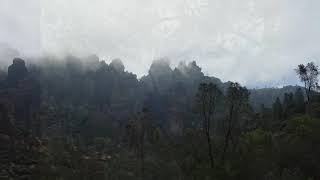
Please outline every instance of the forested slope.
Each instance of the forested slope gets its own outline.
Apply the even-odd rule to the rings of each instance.
[[[7,179],[136,179],[291,179],[319,179],[320,160],[318,154],[320,147],[319,94],[314,91],[305,91],[298,87],[293,86],[276,89],[249,90],[235,82],[222,82],[217,78],[205,76],[196,62],[180,63],[178,67],[171,69],[168,60],[154,60],[147,75],[139,79],[134,74],[127,72],[120,59],[116,59],[108,64],[93,55],[83,59],[71,56],[60,61],[51,57],[44,58],[36,63],[15,58],[9,67],[7,72],[1,73],[0,98],[0,161],[1,167],[0,178]]]

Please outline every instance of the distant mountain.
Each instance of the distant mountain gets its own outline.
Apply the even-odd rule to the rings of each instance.
[[[64,59],[59,61],[52,57],[43,58],[37,66],[44,71],[50,71],[44,74],[50,75],[48,74],[56,68],[61,70],[75,73],[78,76],[89,76],[93,73],[87,73],[96,71],[96,73],[100,74],[105,71],[110,71],[114,70],[114,72],[106,73],[105,75],[110,74],[106,77],[106,81],[111,78],[110,76],[119,76],[117,77],[112,77],[116,81],[120,81],[122,76],[132,77],[137,86],[143,89],[139,94],[144,93],[170,94],[175,90],[179,89],[188,94],[188,99],[194,96],[200,82],[212,82],[225,91],[231,82],[223,82],[218,78],[210,76],[205,76],[195,61],[188,63],[184,62],[180,62],[176,68],[172,69],[170,66],[170,61],[167,59],[159,59],[154,61],[150,67],[148,74],[144,76],[139,80],[138,80],[136,75],[125,71],[125,67],[120,59],[115,59],[109,65],[99,60],[99,56],[91,55],[85,58],[79,58],[72,56],[68,56]],[[257,110],[262,104],[266,107],[270,107],[277,97],[283,98],[284,94],[287,93],[294,92],[299,86],[286,86],[282,88],[272,88],[250,89],[250,101],[252,106]],[[2,64],[2,68],[4,68],[10,64],[10,58],[18,55],[18,52],[12,49],[4,44],[0,44],[0,47],[3,51],[0,57]],[[5,77],[4,71],[0,71],[0,80]],[[66,72],[62,73],[69,76]]]
[[[259,109],[261,105],[264,105],[266,107],[271,107],[272,105],[275,101],[278,96],[281,99],[283,99],[285,93],[294,93],[298,88],[302,88],[299,86],[285,86],[281,88],[270,88],[254,89],[250,89],[250,102],[252,106],[256,109]]]
[[[176,68],[171,69],[169,60],[165,59],[155,60],[152,64],[147,75],[138,80],[136,75],[125,71],[125,67],[120,59],[115,59],[109,64],[99,60],[98,56],[92,55],[85,58],[79,58],[72,56],[68,56],[64,59],[59,61],[52,57],[46,57],[39,61],[38,64],[27,64],[34,79],[38,79],[41,85],[44,90],[45,96],[52,97],[58,102],[65,104],[76,104],[100,106],[110,112],[110,116],[124,112],[133,113],[136,109],[144,104],[152,106],[160,119],[168,119],[171,114],[184,114],[173,111],[192,111],[193,106],[198,86],[201,82],[211,82],[217,85],[221,90],[225,92],[231,82],[223,82],[219,79],[215,77],[205,76],[195,61],[189,63],[181,62]],[[257,110],[263,103],[265,107],[270,107],[277,97],[282,98],[285,93],[293,92],[299,87],[295,86],[287,86],[282,88],[273,88],[251,89],[250,101],[252,106]],[[130,116],[122,113],[123,116],[117,116],[118,120]],[[0,79],[6,78],[4,74],[0,75]]]
[[[39,109],[47,114],[54,113],[55,117],[48,117],[47,122],[48,129],[46,132],[50,134],[57,134],[62,133],[55,130],[56,123],[51,123],[51,121],[55,122],[57,118],[64,122],[70,122],[75,129],[82,124],[86,124],[86,133],[97,131],[89,128],[100,124],[110,123],[107,127],[121,127],[125,123],[135,118],[135,115],[145,107],[148,107],[153,118],[156,123],[162,125],[172,133],[177,134],[181,134],[184,127],[192,124],[196,117],[195,97],[200,83],[205,82],[211,82],[215,84],[225,93],[231,82],[223,82],[217,78],[204,75],[200,68],[195,61],[188,63],[181,62],[176,68],[172,69],[168,60],[164,59],[160,59],[153,62],[147,75],[143,77],[139,80],[135,74],[126,71],[125,67],[120,59],[115,59],[109,65],[104,61],[99,61],[98,56],[90,56],[86,58],[78,58],[73,56],[69,56],[61,61],[51,57],[44,58],[36,64],[28,63],[21,59],[17,58],[13,60],[13,64],[9,66],[7,75],[0,75],[1,85],[0,90],[3,92],[19,92],[10,90],[18,89],[20,93],[13,94],[15,106],[17,106],[15,117],[18,122],[29,122],[23,117],[31,117],[31,111],[21,111],[24,109]],[[263,103],[265,107],[270,107],[276,99],[278,97],[282,98],[285,93],[293,92],[299,87],[295,86],[288,86],[283,88],[250,89],[250,102],[254,110],[258,110]],[[6,100],[9,96],[2,92],[0,99]],[[81,119],[81,122],[72,122],[73,119]],[[221,109],[219,115],[224,114],[224,109]],[[21,126],[27,129],[28,123]],[[25,97],[19,94],[29,94]],[[106,131],[102,127],[101,132]],[[111,128],[109,132],[117,128]],[[72,116],[82,116],[75,118]]]
[[[161,60],[154,61],[149,70],[149,74],[141,79],[141,82],[148,85],[148,88],[160,92],[164,93],[171,90],[176,86],[183,86],[183,90],[189,91],[190,95],[194,95],[199,83],[204,82],[212,82],[218,85],[224,92],[230,84],[230,82],[223,82],[219,79],[215,77],[206,76],[202,73],[201,68],[197,65],[195,61],[191,62],[187,64],[183,62],[178,65],[175,69],[171,70],[168,60],[163,60],[159,59]],[[271,107],[273,103],[278,96],[281,100],[285,93],[294,93],[299,86],[286,86],[282,88],[268,88],[254,89],[250,89],[250,102],[254,109],[258,109],[262,104],[266,107]]]

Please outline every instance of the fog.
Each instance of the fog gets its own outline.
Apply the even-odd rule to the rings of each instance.
[[[89,54],[96,54],[102,59],[109,62],[115,58],[120,58],[124,63],[127,70],[136,73],[139,77],[146,74],[153,60],[163,57],[169,58],[173,67],[181,61],[189,61],[196,60],[205,74],[218,77],[225,81],[230,80],[239,82],[251,87],[278,86],[298,83],[293,70],[297,64],[312,61],[319,63],[320,32],[319,13],[320,2],[316,0],[263,0],[259,1],[249,0],[242,1],[236,0],[106,0],[30,0],[26,1],[18,0],[0,0],[0,37],[1,47],[11,47],[19,51],[19,55],[28,57],[41,56],[50,54],[60,56],[71,54],[78,56],[85,56]],[[2,57],[16,56],[16,53],[10,54]],[[3,63],[5,58],[0,58]]]

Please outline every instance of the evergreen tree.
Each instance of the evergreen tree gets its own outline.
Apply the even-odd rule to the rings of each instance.
[[[299,88],[295,91],[294,95],[295,109],[296,114],[297,113],[304,113],[305,111],[305,103],[304,94],[301,88]]]
[[[288,118],[293,115],[295,106],[294,102],[293,93],[286,93],[284,94],[283,105],[283,115],[285,119]]]
[[[279,98],[277,98],[273,105],[272,110],[273,108],[273,119],[274,121],[278,121],[283,119],[283,110],[282,105]]]

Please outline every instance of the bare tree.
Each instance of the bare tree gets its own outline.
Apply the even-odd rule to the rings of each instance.
[[[208,151],[208,155],[210,160],[210,164],[213,169],[214,166],[214,159],[212,151],[211,132],[211,123],[214,119],[215,109],[216,111],[217,101],[218,99],[221,95],[222,94],[218,87],[212,83],[200,83],[197,95],[197,99],[198,107],[202,122],[202,125],[203,131],[207,139]]]
[[[233,133],[235,129],[237,124],[239,124],[239,118],[241,114],[244,110],[244,108],[248,107],[249,92],[245,87],[241,87],[240,84],[236,83],[231,83],[227,91],[226,99],[227,101],[227,116],[224,127],[224,144],[222,152],[222,163],[224,163],[227,151],[229,147],[230,143],[233,139]]]

